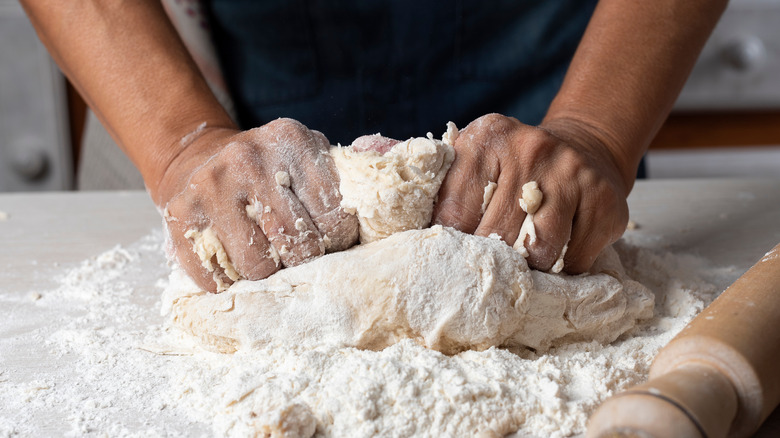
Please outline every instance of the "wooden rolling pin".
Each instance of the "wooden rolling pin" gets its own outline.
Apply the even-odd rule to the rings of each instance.
[[[677,437],[706,438],[751,436],[780,402],[780,243],[724,292],[658,353],[652,365],[647,383],[634,387],[605,401],[589,420],[586,438],[629,437],[656,438]]]

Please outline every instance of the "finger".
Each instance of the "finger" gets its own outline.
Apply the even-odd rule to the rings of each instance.
[[[470,234],[475,232],[479,225],[482,218],[482,207],[484,199],[485,189],[489,183],[497,181],[498,177],[498,166],[493,166],[486,162],[485,155],[461,145],[456,140],[456,156],[440,188],[433,214],[433,223],[451,227]]]
[[[262,193],[255,193],[253,199],[266,200],[259,218],[259,224],[262,231],[276,251],[284,267],[296,266],[314,257],[324,254],[324,243],[321,235],[306,209],[282,178],[277,178],[277,181],[267,184],[256,184],[255,187],[263,188]],[[280,171],[276,175],[284,172]]]
[[[571,239],[568,250],[564,259],[564,270],[571,274],[580,274],[589,270],[598,256],[606,246],[614,242],[621,236],[628,218],[628,211],[613,203],[601,201],[596,208],[586,208],[582,207],[578,210],[574,220]]]
[[[204,229],[207,225],[203,223],[189,223],[184,221],[183,208],[185,201],[180,198],[174,198],[168,206],[165,220],[177,260],[179,264],[196,284],[204,290],[217,293],[217,283],[214,277],[215,273],[206,269],[202,261],[193,249],[193,243],[184,235],[191,229]],[[227,283],[230,279],[219,268],[216,274]],[[216,260],[212,260],[212,265],[218,268],[219,266]],[[195,215],[192,217],[206,217],[202,215]]]
[[[338,189],[340,180],[335,164],[327,152],[330,146],[328,141],[319,131],[308,131],[301,134],[303,143],[299,145],[300,151],[300,157],[289,167],[290,181],[290,188],[306,211],[315,228],[322,237],[326,250],[335,251],[346,249],[355,244],[358,238],[358,221],[356,217],[345,212],[340,205],[342,199]]]
[[[542,186],[542,192],[546,194],[541,205],[533,217],[536,238],[534,242],[530,243],[530,236],[526,238],[525,246],[529,254],[527,260],[530,267],[542,271],[549,271],[552,267],[562,252],[564,246],[570,239],[572,231],[572,223],[577,206],[576,202],[564,193],[557,193],[553,191],[547,194]]]
[[[475,232],[475,235],[488,236],[494,233],[498,234],[505,242],[512,243],[517,239],[521,225],[526,215],[520,206],[518,200],[522,195],[522,189],[517,179],[509,171],[501,174],[492,197],[483,195],[483,203],[486,207],[485,212]]]
[[[247,204],[239,200],[228,203],[218,203],[214,211],[209,212],[209,217],[214,218],[211,225],[215,232],[227,255],[229,260],[241,278],[252,280],[264,279],[281,268],[281,261],[279,256],[268,240],[258,224],[253,218],[257,217],[258,209],[261,213],[264,207],[261,202],[256,200]]]

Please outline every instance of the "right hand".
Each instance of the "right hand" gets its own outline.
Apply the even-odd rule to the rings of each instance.
[[[237,272],[243,279],[256,280],[266,278],[281,268],[298,265],[327,251],[343,250],[353,245],[358,238],[358,220],[340,209],[339,179],[336,168],[327,152],[330,145],[324,135],[290,119],[278,119],[261,127],[246,131],[221,128],[203,128],[169,165],[153,197],[159,206],[165,210],[173,250],[179,263],[199,286],[211,292],[217,291],[214,273],[207,270],[193,249],[193,243],[184,235],[190,230],[202,231],[211,227],[215,232]],[[225,283],[230,283],[217,263],[212,264]],[[257,221],[250,217],[247,208],[254,205]],[[289,186],[285,185],[283,172],[289,175]]]

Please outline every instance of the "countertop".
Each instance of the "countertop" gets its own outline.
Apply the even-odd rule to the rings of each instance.
[[[99,254],[116,245],[128,245],[161,228],[160,216],[146,194],[142,192],[71,192],[34,194],[22,193],[0,194],[0,212],[6,213],[7,219],[0,213],[0,302],[39,290],[53,289],[57,286],[56,276],[64,267],[75,266],[81,261]],[[639,228],[628,232],[632,241],[646,247],[676,250],[704,257],[719,265],[734,265],[739,272],[744,271],[780,241],[780,180],[713,179],[709,180],[654,180],[638,181],[629,199],[630,215]],[[36,319],[32,303],[0,306],[0,344],[22,336],[45,322],[45,314]],[[3,376],[25,374],[45,375],[48,367],[57,366],[47,358],[45,348],[31,348],[26,357],[0,357],[0,391],[7,380]],[[769,419],[774,426],[766,425],[758,436],[769,436],[780,429],[780,409]],[[3,314],[10,312],[29,312],[34,316],[23,324]],[[53,415],[42,430],[55,431],[65,429]],[[164,275],[166,268],[160,265],[148,273],[150,283]],[[150,309],[149,318],[154,319],[157,312]],[[155,262],[164,265],[162,257]],[[0,419],[5,415],[0,408]]]

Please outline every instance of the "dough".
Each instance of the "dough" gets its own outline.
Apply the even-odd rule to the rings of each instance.
[[[491,181],[484,187],[483,196],[483,202],[481,208],[481,214],[486,212],[495,190],[497,186],[497,183]]]
[[[226,353],[281,342],[304,346],[333,345],[377,350],[407,338],[429,348],[450,354],[469,349],[485,349],[492,346],[525,347],[543,350],[560,343],[580,340],[613,341],[638,321],[652,316],[653,296],[647,289],[627,277],[615,252],[609,247],[597,258],[590,275],[574,276],[531,271],[522,255],[500,239],[475,236],[439,226],[424,228],[429,224],[436,194],[455,155],[451,144],[457,137],[457,128],[450,124],[442,142],[430,137],[412,139],[394,146],[388,153],[358,152],[349,147],[330,150],[340,171],[343,208],[358,215],[362,245],[340,253],[329,254],[303,265],[285,269],[262,281],[238,281],[219,295],[202,291],[181,271],[175,270],[163,297],[163,313],[169,313],[173,324],[194,336],[205,348]],[[528,200],[538,207],[541,197],[529,187]]]
[[[217,286],[218,291],[226,290],[230,284],[224,277],[228,277],[232,281],[236,281],[240,279],[240,275],[230,261],[228,256],[221,242],[212,228],[209,227],[202,231],[192,229],[187,231],[184,236],[192,242],[193,250],[198,256],[202,262],[202,266],[210,272]],[[217,260],[217,264],[223,269],[220,270],[216,269],[213,262],[215,256]]]
[[[526,215],[521,227],[518,237],[513,246],[518,251],[526,258],[530,255],[525,247],[526,237],[528,237],[528,244],[531,245],[536,241],[536,234],[533,222],[535,214],[541,204],[543,198],[543,194],[539,188],[538,183],[534,181],[530,181],[522,186],[522,196],[518,201],[520,206]]]
[[[359,217],[361,243],[367,243],[382,239],[398,232],[426,227],[431,221],[434,201],[441,184],[454,158],[454,150],[452,146],[429,136],[428,138],[415,138],[396,144],[384,155],[373,151],[359,152],[350,147],[333,147],[330,152],[333,157],[340,176],[340,190],[343,199],[341,205],[344,210]]]
[[[406,231],[375,242],[325,256],[307,264],[285,269],[262,281],[239,281],[221,294],[203,292],[178,271],[164,294],[173,323],[197,338],[204,347],[221,352],[232,352],[244,348],[257,348],[279,341],[306,346],[328,345],[349,346],[365,349],[381,349],[407,337],[427,347],[447,353],[498,346],[526,346],[542,351],[557,342],[581,340],[610,342],[641,319],[652,317],[653,295],[641,285],[627,278],[614,251],[610,248],[597,259],[593,276],[565,276],[530,270],[521,254],[502,241],[465,234],[450,228],[435,226],[427,229]]]

